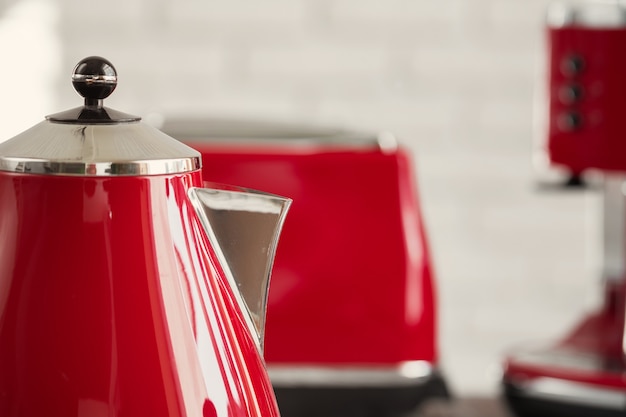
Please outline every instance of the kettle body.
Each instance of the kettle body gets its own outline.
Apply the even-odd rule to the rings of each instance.
[[[183,417],[278,416],[276,401],[260,354],[262,321],[254,317],[260,313],[237,287],[249,287],[251,282],[236,282],[233,273],[238,261],[225,238],[235,236],[248,243],[243,229],[258,232],[254,222],[268,224],[261,237],[251,236],[251,242],[263,242],[258,294],[262,297],[275,245],[288,200],[248,190],[214,184],[204,189],[197,152],[142,123],[101,107],[96,112],[105,112],[114,120],[97,121],[86,103],[87,119],[66,120],[67,114],[56,115],[0,145],[0,415],[8,417],[110,417],[143,416]]]
[[[227,415],[277,415],[271,399],[273,395],[255,344],[208,241],[203,237],[187,196],[188,188],[201,183],[199,171],[187,175],[112,179],[0,174],[0,233],[3,237],[0,261],[2,296],[0,338],[0,413],[4,416],[125,416],[140,415],[163,416],[196,416]],[[201,370],[210,375],[205,382]],[[256,413],[246,407],[259,408]]]

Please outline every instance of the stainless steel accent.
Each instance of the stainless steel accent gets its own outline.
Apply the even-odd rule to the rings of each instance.
[[[603,211],[602,227],[603,233],[603,249],[602,247],[603,260],[602,265],[603,271],[602,275],[605,280],[619,282],[623,280],[626,269],[625,261],[626,253],[625,239],[626,227],[626,204],[624,191],[626,176],[606,173],[603,179],[603,191],[602,195]]]
[[[190,188],[189,193],[190,199],[216,253],[242,311],[250,313],[246,316],[247,323],[258,344],[259,349],[262,350],[265,322],[265,316],[270,277],[279,236],[291,200],[274,195],[241,188],[230,187],[222,189],[212,188]]]
[[[73,74],[71,78],[73,82],[81,82],[97,84],[117,84],[117,75],[102,75],[80,74]]]
[[[197,170],[201,168],[201,162],[200,158],[179,159],[167,160],[157,160],[145,162],[124,162],[102,163],[76,163],[41,161],[31,160],[27,161],[23,160],[11,160],[11,158],[0,159],[0,171],[6,171],[23,173],[38,174],[74,175],[87,176],[135,176],[168,174],[172,174]]]
[[[379,148],[383,151],[388,153],[395,152],[399,146],[398,141],[393,133],[384,131],[385,132],[380,132],[377,136],[377,140]]]
[[[590,28],[621,28],[626,26],[626,11],[625,2],[620,0],[602,0],[590,1],[571,2],[555,2],[548,7],[546,18],[547,26],[554,28],[560,28],[572,26]]]
[[[173,137],[186,143],[197,143],[208,142],[247,146],[261,143],[268,146],[276,145],[285,146],[292,146],[299,150],[316,149],[320,146],[348,147],[358,149],[375,149],[380,148],[384,150],[394,149],[398,146],[395,138],[389,133],[376,134],[329,128],[283,123],[262,122],[260,121],[212,118],[182,119],[172,119],[158,120],[149,116],[148,120],[157,120],[154,126]]]
[[[174,174],[194,171],[201,168],[201,156],[199,152],[177,141],[145,123],[135,122],[104,125],[83,125],[58,123],[43,121],[13,138],[0,144],[0,171],[55,175],[102,176],[124,176]]]
[[[625,239],[626,233],[626,175],[612,174],[604,174],[603,185],[603,266],[603,277],[606,283],[614,285],[620,285],[626,278],[626,243]],[[624,323],[624,329],[622,333],[622,351],[626,359],[626,317]]]
[[[618,373],[622,370],[610,370],[605,357],[592,352],[580,351],[565,347],[561,348],[552,347],[523,350],[515,353],[514,359],[515,363],[522,364],[526,366],[539,367],[543,367],[559,369],[564,369],[575,372],[579,374],[586,374],[593,375],[599,372],[605,372]]]
[[[621,410],[626,411],[626,393],[621,390],[613,388],[596,386],[555,378],[544,377],[525,381],[513,381],[514,385],[520,389],[521,395],[529,397],[556,401],[560,403],[565,403],[590,406],[598,408]]]
[[[391,387],[419,385],[425,382],[436,373],[430,362],[418,360],[403,362],[393,366],[383,365],[379,366],[375,365],[334,366],[323,366],[300,364],[268,365],[268,372],[273,385],[279,387]]]

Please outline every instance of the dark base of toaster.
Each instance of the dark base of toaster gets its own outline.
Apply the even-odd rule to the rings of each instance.
[[[449,392],[444,379],[439,375],[433,375],[426,381],[418,385],[394,387],[274,387],[280,411],[282,417],[368,417],[399,416],[414,411],[427,399],[442,398],[449,398]]]
[[[625,408],[617,409],[611,409],[586,405],[571,403],[565,398],[561,401],[529,396],[512,383],[505,382],[503,386],[504,388],[504,396],[509,407],[517,417],[617,417],[619,416],[624,417],[626,412]]]

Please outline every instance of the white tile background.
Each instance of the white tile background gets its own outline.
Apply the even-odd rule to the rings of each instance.
[[[186,113],[309,122],[394,132],[415,154],[422,203],[433,251],[439,287],[442,360],[453,389],[460,395],[491,395],[497,392],[498,367],[504,351],[516,343],[560,336],[581,312],[598,301],[599,282],[597,266],[598,202],[594,193],[538,192],[531,167],[532,109],[533,91],[542,54],[542,23],[547,0],[154,0],[128,1],[58,0],[0,0],[0,78],[6,84],[0,96],[0,140],[8,138],[53,112],[81,104],[69,85],[69,71],[78,60],[89,55],[102,55],[113,61],[120,75],[118,90],[107,102],[109,106],[140,115]]]

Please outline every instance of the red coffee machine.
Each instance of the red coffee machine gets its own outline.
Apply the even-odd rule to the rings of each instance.
[[[279,413],[260,352],[267,285],[276,243],[289,200],[266,194],[213,184],[203,188],[200,154],[132,116],[103,106],[103,100],[116,88],[117,76],[111,63],[100,57],[88,57],[77,65],[71,80],[85,100],[84,106],[56,114],[0,145],[0,415],[4,417],[140,417],[278,417]]]
[[[602,175],[604,263],[603,280],[604,302],[598,310],[586,316],[561,339],[539,349],[516,351],[506,358],[504,372],[505,394],[513,410],[520,416],[626,416],[626,340],[625,336],[626,256],[626,113],[626,9],[621,2],[583,2],[572,5],[556,4],[549,9],[547,31],[548,53],[548,112],[546,156],[551,166],[569,172],[569,184],[583,184],[586,173],[594,171]]]
[[[389,134],[374,135],[348,131],[283,124],[221,119],[167,120],[161,129],[202,152],[205,179],[262,189],[292,198],[293,203],[281,237],[281,246],[277,252],[268,304],[265,357],[282,416],[306,416],[385,415],[414,409],[425,398],[448,395],[440,373],[437,340],[435,284],[426,236],[419,207],[410,154]]]

